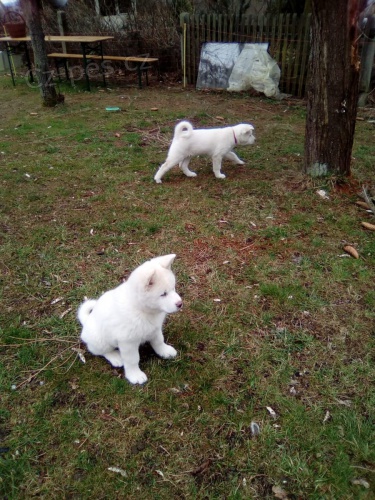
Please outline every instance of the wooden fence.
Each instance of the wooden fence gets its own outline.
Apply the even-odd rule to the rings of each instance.
[[[311,14],[299,17],[295,14],[282,14],[275,16],[266,15],[262,16],[244,16],[240,17],[210,14],[197,16],[185,13],[180,15],[180,22],[183,34],[182,50],[183,58],[182,64],[186,78],[186,82],[190,84],[196,84],[202,43],[209,42],[268,43],[270,55],[275,59],[281,70],[280,91],[294,96],[301,97],[305,96],[305,91],[310,45],[309,35]]]

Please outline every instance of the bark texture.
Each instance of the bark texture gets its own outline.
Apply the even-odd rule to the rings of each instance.
[[[329,175],[350,176],[351,157],[357,112],[359,70],[357,24],[359,11],[358,0],[312,0],[311,48],[307,100],[307,112],[305,146],[305,172],[313,176]]]
[[[42,25],[41,16],[42,9],[40,0],[20,0],[20,4],[28,29],[31,40],[34,56],[35,71],[44,106],[55,106],[58,102],[58,98],[55,87],[52,80],[50,71],[45,42],[45,36]]]

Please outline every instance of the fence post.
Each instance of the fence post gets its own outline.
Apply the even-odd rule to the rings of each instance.
[[[187,80],[186,71],[187,71],[186,64],[186,54],[187,47],[186,32],[187,28],[188,14],[186,13],[181,13],[180,16],[180,27],[182,28],[181,41],[181,65],[183,73],[183,86],[186,87]]]

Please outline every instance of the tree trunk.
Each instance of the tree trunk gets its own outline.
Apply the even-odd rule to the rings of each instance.
[[[58,103],[58,98],[49,67],[49,65],[45,42],[45,36],[43,30],[41,18],[41,11],[42,9],[40,0],[20,0],[20,4],[28,29],[31,39],[33,49],[34,57],[35,70],[44,106],[52,107]]]
[[[358,6],[358,0],[312,0],[311,45],[309,75],[307,97],[307,111],[304,171],[312,176],[332,175],[343,176],[349,176],[357,109],[359,72],[357,24],[359,11]]]

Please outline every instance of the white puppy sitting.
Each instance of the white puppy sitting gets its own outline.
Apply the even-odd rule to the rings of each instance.
[[[187,121],[182,121],[176,125],[173,140],[170,147],[166,161],[159,168],[153,179],[158,183],[162,183],[161,179],[167,171],[178,164],[187,177],[195,177],[196,173],[191,171],[189,168],[190,157],[198,155],[208,155],[212,157],[213,169],[216,178],[222,179],[226,177],[221,171],[221,166],[223,157],[239,165],[245,164],[232,150],[237,145],[252,145],[255,141],[255,137],[253,134],[254,127],[249,124],[239,124],[232,127],[228,127],[209,129],[194,129],[191,123]]]
[[[175,276],[171,270],[171,266],[175,258],[175,254],[170,254],[149,260],[134,270],[126,281],[116,288],[105,293],[97,300],[86,300],[80,307],[78,311],[78,318],[83,327],[81,338],[87,345],[88,350],[93,354],[103,356],[115,367],[124,367],[125,377],[133,384],[141,384],[147,381],[147,375],[139,369],[139,346],[148,341],[161,358],[174,358],[178,352],[171,346],[165,343],[162,331],[162,325],[167,314],[176,312],[182,308],[182,300],[175,290]]]

